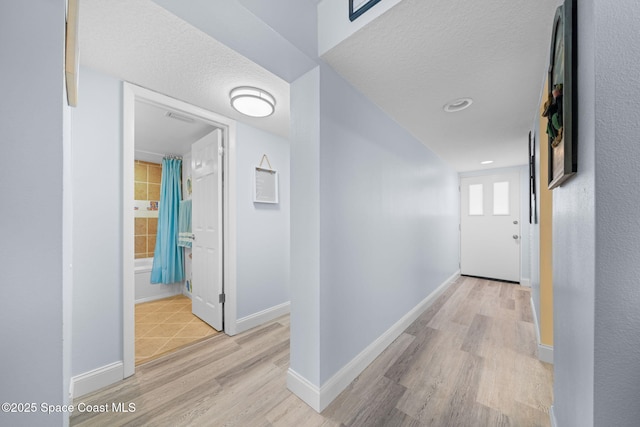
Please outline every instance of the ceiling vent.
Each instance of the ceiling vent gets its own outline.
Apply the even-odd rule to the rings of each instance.
[[[193,123],[196,121],[192,118],[187,116],[181,115],[171,111],[169,111],[165,113],[166,117],[178,120],[184,122],[189,123]]]

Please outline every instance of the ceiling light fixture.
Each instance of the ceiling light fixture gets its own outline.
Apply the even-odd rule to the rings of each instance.
[[[253,117],[267,117],[274,113],[275,109],[275,98],[267,92],[261,89],[253,87],[244,86],[235,88],[231,91],[229,95],[232,107],[237,111],[245,115]]]
[[[479,162],[484,165],[491,164],[493,163],[493,160],[487,160],[485,161]]]
[[[443,108],[445,112],[456,112],[461,111],[469,107],[473,102],[472,98],[460,98],[445,104]]]

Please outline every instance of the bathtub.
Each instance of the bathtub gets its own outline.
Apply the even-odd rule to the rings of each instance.
[[[135,290],[135,304],[151,301],[168,297],[182,293],[182,284],[180,283],[168,284],[151,284],[150,281],[151,273],[153,262],[153,258],[140,258],[134,260]]]

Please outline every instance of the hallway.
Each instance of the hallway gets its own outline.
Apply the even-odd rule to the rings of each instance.
[[[73,413],[70,425],[224,425],[247,426],[445,426],[549,426],[548,411],[552,401],[553,367],[537,360],[535,334],[531,313],[529,288],[468,277],[460,277],[320,415],[316,413],[285,388],[289,357],[289,317],[283,317],[260,328],[232,337],[221,334],[165,357],[140,366],[133,377],[74,402],[98,405],[116,403],[135,404],[135,413]]]

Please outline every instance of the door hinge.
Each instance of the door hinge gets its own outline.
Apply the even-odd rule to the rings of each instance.
[[[219,150],[219,155],[222,156],[224,156],[224,147],[222,146],[220,146],[218,152]]]
[[[226,297],[224,293],[220,294],[219,295],[219,303],[225,303]]]

